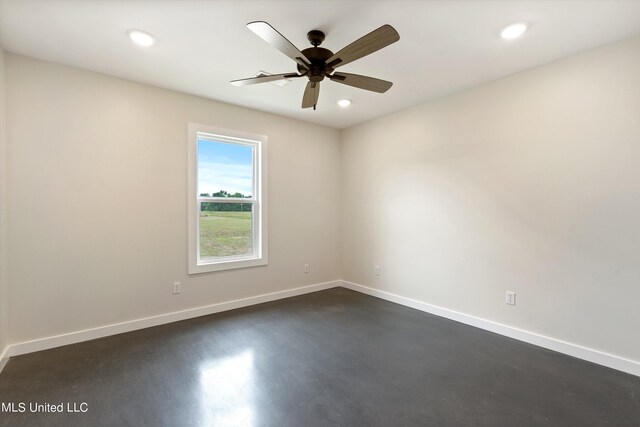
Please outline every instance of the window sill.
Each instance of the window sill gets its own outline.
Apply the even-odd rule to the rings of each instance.
[[[203,263],[195,265],[190,265],[189,270],[189,274],[197,274],[243,268],[247,268],[259,266],[263,266],[269,264],[265,256],[261,258],[239,259],[234,260],[216,261],[208,263]]]

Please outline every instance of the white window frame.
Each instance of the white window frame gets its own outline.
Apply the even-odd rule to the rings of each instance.
[[[189,174],[188,183],[188,245],[188,274],[194,274],[249,267],[268,265],[267,222],[267,174],[266,170],[267,160],[267,136],[193,123],[188,123],[188,170]],[[233,198],[201,197],[198,192],[198,139],[204,138],[216,141],[235,144],[252,146],[254,155],[253,165],[254,193],[250,199]],[[199,228],[200,222],[200,205],[204,202],[231,203],[249,203],[253,205],[252,224],[253,254],[249,256],[223,257],[212,260],[200,260]]]

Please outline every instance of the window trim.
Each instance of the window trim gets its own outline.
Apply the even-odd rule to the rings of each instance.
[[[188,251],[188,274],[195,274],[241,268],[268,265],[267,218],[267,136],[193,123],[188,123]],[[254,146],[254,193],[250,199],[222,198],[200,198],[198,192],[198,133],[204,133],[223,142],[245,144]],[[255,254],[250,256],[234,257],[205,263],[201,263],[199,258],[199,226],[200,204],[203,200],[226,203],[251,202],[253,206],[253,214],[252,229],[258,228],[258,232],[252,231],[252,236]]]

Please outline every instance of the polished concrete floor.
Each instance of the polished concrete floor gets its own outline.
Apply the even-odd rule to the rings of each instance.
[[[0,412],[1,426],[304,426],[530,426],[640,426],[640,378],[626,374],[348,290],[337,288],[330,290],[12,358],[0,375],[0,403],[25,403],[25,413]],[[30,413],[29,405],[47,403],[86,412]]]

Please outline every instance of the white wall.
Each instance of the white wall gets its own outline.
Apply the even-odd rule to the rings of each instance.
[[[336,130],[20,56],[6,54],[8,136],[11,190],[9,195],[10,341],[14,343],[277,291],[339,278],[340,140]],[[187,126],[191,122],[268,135],[269,220],[269,266],[192,276],[187,276]],[[174,281],[183,281],[183,293],[173,297],[170,287]],[[303,273],[303,263],[310,263],[310,274]]]
[[[6,348],[9,343],[8,336],[8,272],[7,264],[8,248],[7,199],[7,193],[8,189],[7,180],[7,147],[5,133],[5,94],[6,90],[5,77],[5,51],[0,46],[0,368],[2,365],[2,359]]]
[[[635,330],[640,323],[640,271],[638,260],[640,249],[640,143],[640,38],[635,38],[522,73],[343,131],[335,130],[16,55],[4,53],[5,80],[0,78],[0,89],[6,88],[6,119],[0,113],[0,137],[1,263],[0,310],[0,352],[7,342],[7,286],[10,282],[8,339],[11,344],[340,278],[346,280],[639,361],[640,347]],[[269,135],[269,267],[187,276],[186,125],[189,121]],[[503,304],[506,289],[518,292],[517,307]],[[177,297],[170,294],[171,282],[183,281],[183,293]],[[381,265],[381,276],[373,276],[373,265]],[[311,273],[303,274],[303,263],[311,263]]]
[[[640,318],[640,38],[635,38],[549,64],[343,131],[343,278],[349,281],[638,361],[640,357],[638,330]],[[506,289],[517,292],[517,306],[507,306],[504,302]],[[381,266],[380,277],[372,274],[375,263]]]

